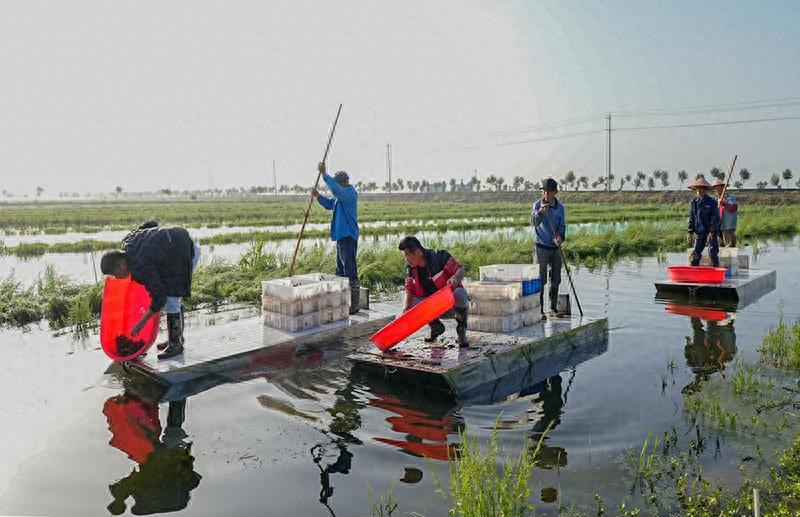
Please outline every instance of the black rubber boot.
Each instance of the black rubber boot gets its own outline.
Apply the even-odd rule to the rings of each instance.
[[[161,360],[170,358],[182,354],[184,341],[183,334],[183,320],[182,313],[177,313],[175,314],[168,314],[168,345],[162,353],[158,354],[158,359]]]
[[[360,308],[360,284],[358,281],[354,282],[351,281],[350,288],[351,295],[350,296],[350,303],[349,314],[353,315],[359,312]]]
[[[445,332],[445,327],[443,323],[438,319],[436,319],[429,324],[430,330],[430,336],[424,339],[425,342],[434,342],[440,336]]]
[[[466,336],[468,317],[468,310],[465,308],[455,308],[455,319],[457,323],[456,331],[457,335],[457,342],[460,348],[465,348],[470,345]]]
[[[156,347],[159,351],[165,350],[168,346],[170,342],[170,338],[167,339],[157,344]],[[183,327],[183,319],[184,317],[183,310],[179,313],[181,321]],[[167,314],[168,322],[167,327],[168,333],[169,337],[169,328],[170,314]]]

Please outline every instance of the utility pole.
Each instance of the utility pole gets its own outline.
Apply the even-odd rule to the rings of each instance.
[[[276,165],[275,160],[272,161],[273,169],[273,179],[274,195],[276,196],[278,195],[277,182],[276,169]]]
[[[391,162],[391,146],[387,142],[387,161],[388,183],[389,187],[388,191],[391,196],[392,193],[392,185]]]
[[[611,191],[612,158],[611,135],[612,130],[611,123],[611,113],[607,113],[607,130],[608,134],[607,141],[608,148],[607,153],[608,158],[607,169],[607,179],[606,183],[607,191]]]

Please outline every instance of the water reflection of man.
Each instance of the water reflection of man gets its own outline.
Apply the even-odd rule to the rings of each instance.
[[[690,390],[701,382],[708,379],[712,373],[725,370],[725,364],[733,359],[737,351],[735,331],[733,321],[723,323],[715,321],[707,320],[705,327],[701,318],[690,318],[690,324],[692,331],[692,337],[687,336],[684,351],[687,364],[696,378],[683,391]]]
[[[562,389],[562,378],[559,373],[545,380],[543,388],[532,401],[541,408],[538,419],[534,423],[532,437],[535,446],[546,432],[550,432],[560,424],[560,419],[566,399],[566,394]],[[542,440],[537,457],[537,466],[548,469],[556,467],[564,467],[567,463],[567,451],[561,447],[549,446]]]
[[[158,413],[158,405],[146,402],[131,394],[126,393],[107,400],[103,411],[107,418],[113,436],[109,444],[124,452],[140,465],[129,475],[108,487],[114,500],[107,508],[112,515],[120,515],[126,511],[126,499],[133,496],[134,502],[130,512],[137,515],[170,512],[184,509],[188,504],[191,490],[197,487],[202,477],[193,470],[194,458],[191,453],[191,442],[186,441],[187,436],[182,427],[185,417],[185,399],[169,403],[167,423],[162,436]]]

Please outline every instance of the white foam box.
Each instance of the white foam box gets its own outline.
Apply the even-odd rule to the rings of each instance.
[[[321,282],[310,278],[290,277],[262,281],[262,296],[288,301],[294,301],[311,298],[318,297],[325,289]]]
[[[340,305],[342,306],[324,308],[319,311],[320,317],[320,324],[324,324],[346,320],[349,316],[349,306]]]
[[[538,293],[537,293],[526,296],[522,297],[521,309],[523,312],[533,310],[541,311],[541,301]]]
[[[522,312],[523,322],[523,326],[527,327],[541,321],[543,317],[539,308]]]
[[[294,316],[316,312],[320,309],[321,295],[312,298],[302,299],[291,301],[287,301],[269,296],[262,296],[262,310],[264,311]]]
[[[509,283],[487,282],[480,281],[478,282],[468,282],[463,284],[470,298],[474,300],[510,300],[520,298],[522,294],[522,284],[518,282]]]
[[[740,259],[738,255],[738,249],[734,248],[720,248],[719,253],[719,262],[720,266],[729,270],[726,276],[736,276],[738,273],[740,263]],[[700,262],[700,266],[712,266],[708,250],[707,246],[703,251]],[[688,263],[691,263],[693,253],[693,249],[689,249],[687,252]]]
[[[520,328],[523,326],[523,316],[521,312],[513,315],[505,316],[475,315],[470,314],[468,320],[468,329],[485,332],[504,333],[511,332]]]
[[[470,300],[469,312],[472,314],[505,316],[521,312],[521,303],[522,297],[509,300],[491,299],[478,300],[474,299]]]
[[[479,268],[481,281],[492,282],[520,282],[539,278],[539,267],[531,264],[496,264],[492,265],[482,266]]]
[[[264,325],[269,327],[291,332],[296,332],[314,328],[320,326],[320,313],[318,312],[294,316],[276,313],[268,311],[262,311],[262,317]]]

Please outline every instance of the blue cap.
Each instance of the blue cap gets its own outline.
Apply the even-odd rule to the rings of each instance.
[[[347,172],[342,170],[338,171],[334,174],[334,180],[337,181],[345,180],[345,179],[349,180],[349,176]]]

